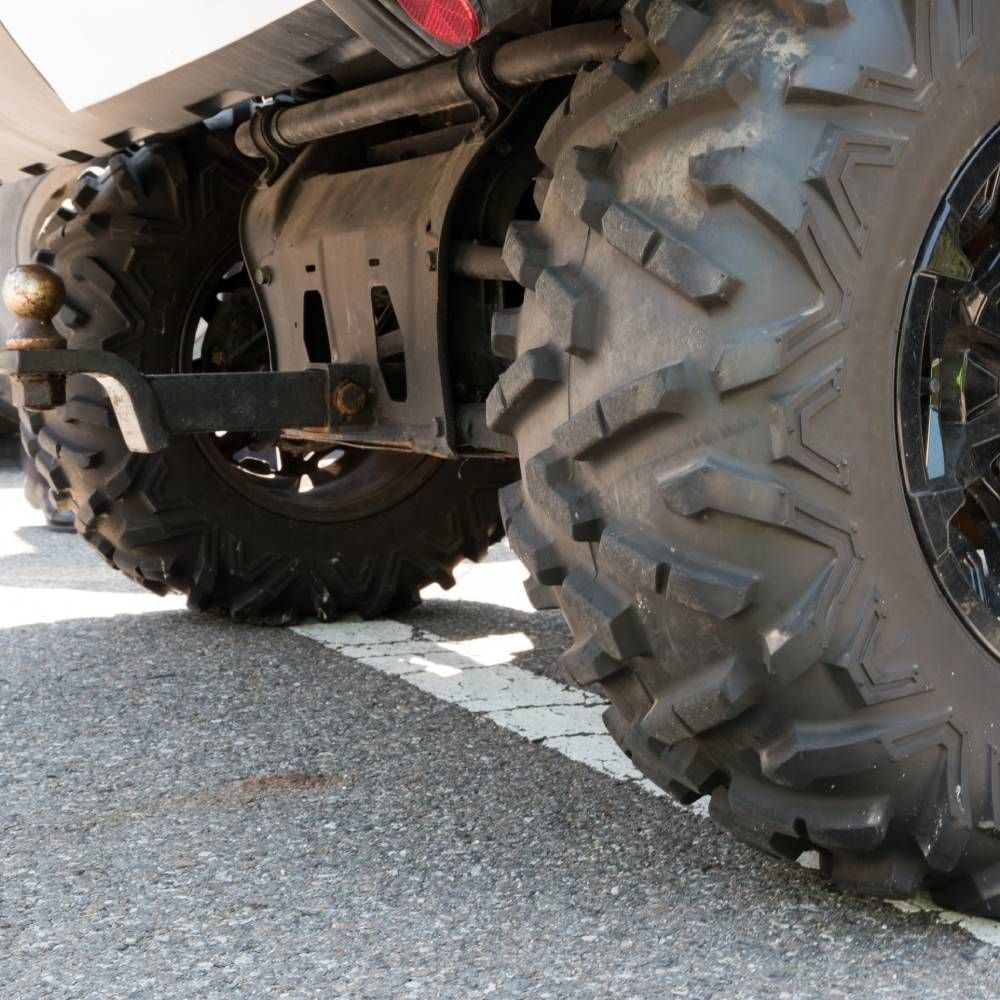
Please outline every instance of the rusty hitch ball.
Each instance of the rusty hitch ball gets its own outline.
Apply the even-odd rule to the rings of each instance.
[[[30,264],[15,267],[8,272],[3,281],[2,296],[4,305],[17,319],[12,337],[7,340],[4,349],[13,351],[36,350],[61,350],[67,348],[67,342],[54,328],[52,321],[65,302],[65,288],[61,277],[51,268],[42,264]],[[65,401],[65,375],[57,374],[25,375],[13,374],[11,378],[12,386],[12,401],[14,405],[32,411],[42,411],[63,405]]]
[[[51,268],[42,264],[31,264],[14,267],[6,274],[2,287],[2,297],[5,306],[18,320],[14,336],[7,343],[7,350],[31,349],[60,349],[66,347],[66,342],[57,332],[51,322],[65,302],[65,288],[61,277]]]

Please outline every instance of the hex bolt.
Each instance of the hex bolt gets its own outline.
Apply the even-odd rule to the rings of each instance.
[[[333,393],[333,405],[338,414],[345,417],[354,417],[361,413],[366,407],[368,400],[368,394],[364,387],[349,379],[345,379],[337,384]]]
[[[65,376],[56,374],[34,375],[21,375],[11,374],[11,404],[17,408],[32,412],[44,412],[65,404]]]
[[[6,274],[0,291],[4,305],[17,319],[13,335],[5,344],[5,349],[10,351],[65,350],[68,344],[51,323],[65,302],[65,286],[60,276],[50,267],[38,263],[14,267]],[[54,373],[39,374],[11,375],[12,401],[16,406],[32,411],[44,411],[63,405],[65,401],[65,375]]]

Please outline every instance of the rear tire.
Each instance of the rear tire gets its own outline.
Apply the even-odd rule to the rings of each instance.
[[[907,896],[926,882],[941,903],[1000,914],[1000,667],[941,597],[914,532],[900,475],[895,428],[896,333],[923,236],[958,167],[996,123],[1000,99],[996,54],[978,42],[1000,32],[1000,12],[991,5],[792,0],[691,3],[632,0],[624,16],[634,40],[617,61],[582,74],[539,141],[541,221],[511,227],[504,258],[527,292],[522,310],[498,315],[494,343],[512,362],[489,401],[492,427],[517,438],[524,478],[501,495],[508,538],[533,575],[532,587],[554,591],[575,635],[564,666],[576,683],[601,686],[613,703],[606,720],[616,740],[645,774],[685,802],[711,795],[711,815],[736,835],[779,858],[818,849],[825,872],[842,885],[880,895]]]
[[[462,558],[479,559],[501,535],[496,490],[518,474],[512,463],[485,461],[446,462],[425,456],[365,454],[357,458],[366,470],[374,461],[381,470],[356,480],[363,497],[346,488],[336,510],[293,489],[278,493],[267,476],[254,476],[221,461],[213,436],[179,437],[154,456],[129,453],[103,391],[90,378],[70,377],[65,408],[24,417],[24,443],[63,508],[75,513],[77,530],[113,566],[153,592],[182,591],[195,608],[260,622],[285,622],[305,616],[328,618],[349,610],[370,616],[415,605],[426,584],[451,585],[451,570]],[[42,258],[57,268],[67,284],[67,305],[57,322],[72,349],[102,349],[118,354],[150,374],[182,369],[182,339],[196,298],[212,268],[240,260],[237,234],[240,205],[254,174],[224,140],[199,129],[176,142],[155,144],[115,156],[103,177],[84,176],[74,195],[76,214],[43,240]]]

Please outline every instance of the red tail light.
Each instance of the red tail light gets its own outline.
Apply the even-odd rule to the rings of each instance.
[[[432,37],[448,45],[465,46],[476,40],[480,32],[479,18],[476,10],[470,0],[398,0],[400,6],[413,21]]]

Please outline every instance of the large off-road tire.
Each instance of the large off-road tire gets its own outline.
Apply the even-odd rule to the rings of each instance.
[[[501,534],[496,491],[518,473],[511,463],[483,461],[447,462],[423,456],[351,453],[351,474],[329,484],[323,495],[272,489],[274,478],[245,472],[243,466],[260,467],[262,459],[234,461],[221,453],[213,436],[175,438],[167,449],[153,455],[129,454],[103,391],[90,378],[70,377],[66,407],[25,419],[25,445],[54,489],[59,505],[75,513],[77,529],[112,565],[154,592],[181,591],[193,607],[256,621],[281,622],[308,615],[326,618],[351,610],[370,616],[416,604],[420,589],[434,581],[448,587],[453,566],[463,558],[478,559]],[[179,141],[148,146],[116,156],[103,176],[85,176],[74,194],[75,212],[43,240],[41,257],[57,268],[67,284],[67,304],[57,322],[72,349],[103,349],[117,353],[148,373],[179,371],[190,358],[181,341],[199,316],[194,304],[210,282],[239,260],[238,212],[254,171],[233,154],[227,141],[199,129]]]
[[[914,265],[943,195],[964,161],[1000,119],[1000,52],[984,40],[1000,36],[1000,7],[975,0],[639,1],[623,17],[633,41],[616,61],[583,73],[539,141],[541,220],[511,226],[504,259],[527,291],[523,308],[496,317],[494,348],[513,360],[490,400],[491,425],[518,440],[524,479],[503,491],[501,505],[510,541],[540,586],[551,587],[575,634],[565,667],[578,684],[600,684],[613,703],[606,720],[617,741],[648,776],[686,801],[710,794],[712,816],[738,836],[780,857],[818,848],[824,869],[837,882],[872,894],[907,895],[926,883],[942,903],[1000,914],[1000,665],[946,601],[918,543],[900,473],[893,392],[898,333]]]

